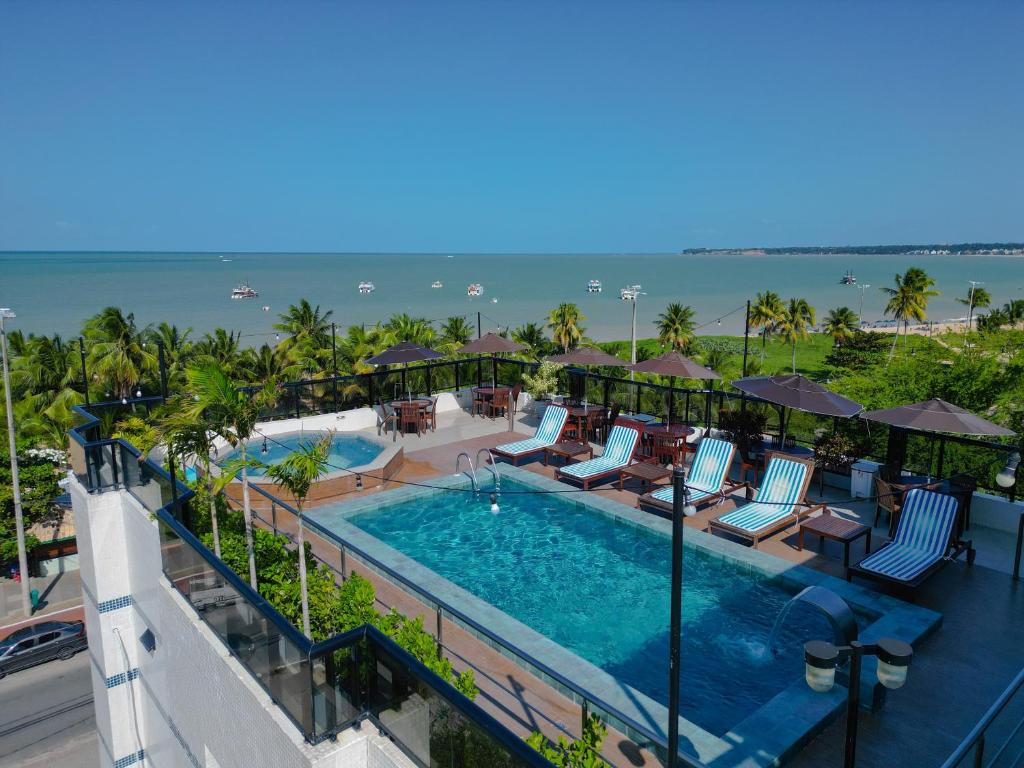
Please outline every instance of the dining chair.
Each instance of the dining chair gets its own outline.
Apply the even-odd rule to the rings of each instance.
[[[488,400],[484,397],[479,388],[475,387],[472,390],[472,395],[471,416],[475,416],[478,414],[483,415]]]
[[[511,390],[509,403],[512,410],[513,417],[517,411],[518,401],[523,387],[522,383],[517,383]]]
[[[378,403],[382,414],[377,426],[379,436],[382,431],[386,434],[389,427],[394,432],[397,428],[397,417],[395,413],[389,411],[382,398],[378,397]]]
[[[504,414],[509,405],[509,392],[495,392],[488,402],[488,411],[491,418],[495,418],[499,411]]]
[[[899,514],[900,504],[901,502],[900,495],[890,484],[880,477],[876,476],[874,480],[876,500],[876,511],[873,525],[877,527],[882,513],[885,512],[891,528],[895,517]]]
[[[423,420],[421,407],[419,403],[415,402],[400,402],[400,423],[402,432],[405,433],[409,425],[413,428],[418,436],[423,432]]]
[[[423,410],[423,416],[425,424],[425,430],[428,425],[431,431],[436,431],[436,411],[437,403],[436,398],[429,398],[429,402]]]

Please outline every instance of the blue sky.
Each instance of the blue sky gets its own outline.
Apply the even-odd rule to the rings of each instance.
[[[6,2],[0,14],[0,249],[495,251],[669,251],[696,246],[839,244],[1024,239],[1024,61],[1018,45],[1024,22],[1022,2],[779,2],[82,3]]]

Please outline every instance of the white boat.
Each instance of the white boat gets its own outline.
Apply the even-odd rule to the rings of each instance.
[[[587,287],[587,293],[602,293],[602,284],[600,280],[593,279],[588,282]]]
[[[467,296],[472,297],[478,297],[483,295],[484,291],[484,287],[480,284],[475,283],[471,284],[467,287]]]
[[[359,283],[358,288],[359,294],[371,294],[375,289],[375,285],[371,282],[365,281]]]
[[[497,304],[498,303],[498,299],[499,298],[495,297],[491,299],[491,303],[493,304]]]
[[[434,289],[438,289],[443,288],[443,284],[442,282],[438,280],[439,281],[434,281],[431,286]]]
[[[624,301],[634,301],[640,293],[642,286],[640,285],[635,285],[620,289],[620,299]]]
[[[852,271],[853,270],[847,270],[843,277],[841,278],[840,283],[844,285],[857,285],[857,280]]]
[[[231,295],[231,299],[246,299],[258,297],[258,292],[250,286],[247,282],[243,282],[232,290]]]

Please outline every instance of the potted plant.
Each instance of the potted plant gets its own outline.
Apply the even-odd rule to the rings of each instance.
[[[726,433],[731,441],[735,443],[744,462],[751,462],[751,449],[762,442],[764,433],[767,423],[767,416],[761,411],[752,407],[740,410],[719,411],[718,428]]]
[[[855,440],[839,432],[833,432],[819,436],[815,441],[814,448],[814,456],[815,464],[819,471],[819,493],[823,493],[824,477],[826,471],[846,474],[861,455],[860,447]]]
[[[557,392],[558,386],[558,373],[565,366],[550,361],[546,361],[541,363],[534,374],[523,372],[523,379],[525,391],[530,396],[531,406],[537,413],[537,403],[550,400],[553,393]]]

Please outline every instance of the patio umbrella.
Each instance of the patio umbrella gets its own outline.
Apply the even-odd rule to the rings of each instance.
[[[670,376],[670,397],[671,399],[676,377],[705,380],[706,381],[722,379],[718,373],[674,351],[670,351],[657,357],[640,362],[632,366],[632,370],[636,372]],[[673,403],[670,402],[668,417],[668,423],[671,423],[672,407]]]
[[[932,432],[939,432],[980,436],[1013,436],[1014,432],[980,417],[966,410],[937,398],[917,403],[861,413],[861,418],[893,426]]]
[[[523,350],[526,346],[518,343],[492,332],[489,332],[483,336],[466,344],[455,351],[460,354],[490,354],[492,358],[492,385],[496,384],[496,355],[502,353],[511,353]]]
[[[828,389],[800,375],[778,375],[776,376],[748,377],[731,382],[733,386],[745,393],[777,405],[781,407],[780,445],[784,445],[785,433],[785,409],[793,409],[820,415],[849,418],[863,411],[863,406]]]
[[[409,362],[418,362],[441,358],[442,354],[431,349],[406,341],[394,345],[382,352],[366,360],[366,364],[374,366],[385,365],[404,364],[402,375],[404,390],[406,387],[406,373]],[[411,400],[411,391],[408,396]]]
[[[630,364],[595,347],[581,347],[566,353],[548,357],[547,360],[557,363],[582,366],[585,372],[584,385],[584,394],[586,391],[586,380],[587,376],[586,367],[591,366],[602,366],[629,367]]]

